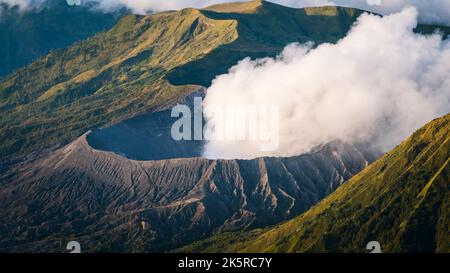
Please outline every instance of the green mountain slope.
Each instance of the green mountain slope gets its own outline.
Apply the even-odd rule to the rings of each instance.
[[[85,6],[69,6],[65,0],[47,0],[38,7],[23,11],[19,11],[18,6],[12,7],[4,3],[0,3],[0,41],[1,45],[0,50],[0,77],[5,76],[18,68],[29,64],[33,61],[48,54],[50,50],[64,48],[76,42],[87,38],[101,31],[107,30],[116,24],[125,11],[120,11],[113,13],[96,12],[95,10],[91,9],[91,5]]]
[[[187,9],[179,12],[160,14],[146,17],[128,16],[112,29],[95,37],[79,43],[67,50],[53,52],[29,66],[18,71],[0,84],[1,111],[0,157],[28,151],[64,140],[71,140],[87,130],[137,113],[157,108],[192,92],[193,88],[185,87],[181,89],[172,86],[162,78],[167,70],[209,51],[220,44],[231,40],[237,34],[233,30],[234,21],[214,21],[205,17],[199,11]]]
[[[206,240],[195,243],[182,249],[184,251],[207,251],[276,252],[366,252],[365,247],[369,241],[379,241],[384,252],[448,252],[450,247],[449,228],[449,180],[450,168],[449,164],[450,148],[450,114],[433,121],[416,132],[408,139],[357,175],[320,203],[302,215],[287,222],[266,230],[255,230],[250,232],[230,233],[220,234]]]
[[[155,111],[180,100],[198,89],[198,85],[207,86],[216,75],[224,72],[239,60],[248,56],[253,58],[276,55],[287,43],[312,41],[316,43],[333,42],[344,36],[362,11],[348,8],[330,7],[294,9],[258,0],[242,4],[233,3],[215,6],[203,10],[187,9],[146,16],[128,15],[111,29],[63,50],[54,51],[24,68],[18,70],[0,82],[0,170],[16,160],[49,147],[59,146],[75,139],[88,130],[107,125],[144,112]]]

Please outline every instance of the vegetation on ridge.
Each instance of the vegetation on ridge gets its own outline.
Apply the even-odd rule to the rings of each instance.
[[[208,252],[366,252],[365,246],[370,241],[379,241],[384,252],[449,252],[449,182],[450,168],[449,164],[450,152],[450,114],[447,115],[431,122],[416,132],[409,138],[383,157],[352,178],[335,192],[302,215],[266,230],[256,230],[249,232],[223,233],[182,248],[181,251]]]

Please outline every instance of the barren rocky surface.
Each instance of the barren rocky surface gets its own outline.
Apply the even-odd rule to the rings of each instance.
[[[366,159],[355,147],[338,141],[325,145],[310,153],[290,158],[262,158],[251,160],[209,160],[200,157],[149,161],[134,161],[110,152],[95,150],[88,145],[85,134],[74,142],[33,162],[22,164],[2,176],[2,185],[0,193],[0,233],[4,235],[1,239],[0,251],[64,251],[65,244],[70,238],[80,240],[87,251],[163,251],[208,235],[216,231],[231,230],[249,227],[262,227],[296,216],[318,202],[367,165]]]

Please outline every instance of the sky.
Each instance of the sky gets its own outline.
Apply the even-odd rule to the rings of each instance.
[[[401,11],[404,7],[415,6],[419,13],[419,21],[426,23],[434,23],[450,25],[450,0],[273,0],[272,2],[288,6],[295,7],[317,6],[324,5],[337,5],[355,7],[380,13],[385,15]],[[94,1],[99,2],[102,9],[108,11],[119,7],[126,6],[136,13],[143,14],[150,10],[159,11],[174,9],[179,9],[187,7],[194,7],[199,8],[219,3],[228,2],[233,2],[236,0],[83,0],[86,1]],[[47,0],[0,0],[1,3],[7,3],[11,5],[19,5],[23,10],[39,4]]]

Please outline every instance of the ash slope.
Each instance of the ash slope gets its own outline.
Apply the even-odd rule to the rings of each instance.
[[[366,159],[354,147],[337,141],[319,148],[312,153],[290,158],[263,158],[252,160],[209,160],[201,158],[192,158],[150,161],[133,161],[109,152],[94,150],[88,144],[84,135],[69,145],[31,163],[26,163],[1,177],[2,185],[0,193],[0,251],[32,251],[61,252],[70,237],[81,241],[84,251],[164,251],[202,238],[215,232],[264,226],[288,219],[306,210],[318,202],[367,165]]]
[[[438,252],[449,253],[449,205],[450,113],[443,117],[434,120],[417,131],[409,138],[352,178],[336,191],[305,213],[287,222],[274,226],[268,230],[236,233],[224,233],[182,248],[181,251],[206,252],[364,252],[367,242],[375,240],[380,242],[383,252]]]

